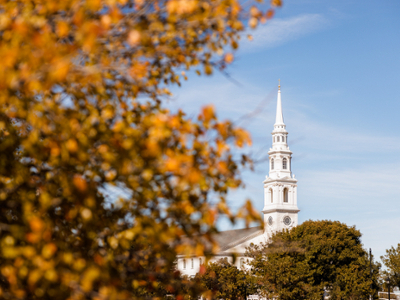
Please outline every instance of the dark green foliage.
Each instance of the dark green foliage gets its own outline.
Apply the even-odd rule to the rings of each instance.
[[[197,279],[200,279],[202,285],[206,291],[205,295],[214,299],[223,299],[227,300],[234,299],[245,299],[246,295],[253,294],[255,289],[252,276],[251,276],[244,271],[237,268],[229,263],[226,258],[224,258],[215,263],[208,264],[204,273],[197,275]]]
[[[289,231],[280,232],[273,236],[270,244],[250,247],[247,254],[254,259],[251,263],[252,270],[262,286],[263,293],[269,296],[277,296],[282,300],[321,299],[325,290],[330,295],[330,299],[367,299],[369,294],[374,292],[370,289],[377,290],[377,278],[379,271],[379,265],[373,263],[372,282],[369,278],[370,274],[368,254],[362,247],[361,240],[361,233],[353,227],[349,227],[337,221],[307,221]]]
[[[390,283],[392,286],[396,286],[400,288],[400,243],[398,243],[397,248],[391,247],[390,249],[386,250],[386,255],[380,257],[382,261],[385,266],[386,266],[387,270],[382,273],[382,275],[383,279],[390,278]]]

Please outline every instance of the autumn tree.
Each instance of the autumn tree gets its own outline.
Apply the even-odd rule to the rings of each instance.
[[[396,248],[392,246],[390,249],[386,250],[386,255],[380,257],[383,263],[386,268],[387,269],[382,272],[382,275],[383,279],[390,278],[390,283],[392,286],[396,286],[400,288],[400,243],[399,243]]]
[[[225,299],[229,300],[238,299],[246,299],[246,296],[254,293],[255,287],[252,276],[245,271],[246,270],[239,269],[235,266],[229,263],[227,259],[225,258],[217,261],[209,263],[205,268],[205,272],[197,275],[195,279],[199,281],[205,291],[203,294],[208,298],[217,299]]]
[[[372,267],[372,282],[370,278],[369,258],[366,251],[362,248],[361,239],[361,233],[355,229],[337,221],[307,221],[297,227],[277,233],[273,236],[270,243],[259,246],[255,245],[249,248],[247,253],[252,259],[250,263],[254,275],[258,277],[258,281],[262,286],[263,294],[269,297],[277,297],[282,300],[303,299],[321,299],[324,293],[328,293],[331,299],[366,299],[370,294],[374,295],[377,288],[377,280],[379,272],[379,265],[374,263]]]
[[[219,121],[212,107],[205,107],[196,118],[188,118],[183,111],[172,113],[165,108],[162,101],[170,95],[168,87],[187,79],[187,70],[195,70],[200,74],[210,74],[215,70],[223,70],[234,58],[234,52],[247,26],[253,27],[273,16],[273,6],[280,6],[280,1],[272,0],[272,8],[251,5],[243,6],[236,0],[57,0],[14,1],[0,0],[0,299],[136,299],[160,297],[167,292],[179,297],[188,293],[187,285],[183,290],[179,272],[173,271],[176,253],[194,252],[200,255],[205,254],[203,244],[196,241],[202,235],[212,243],[218,217],[224,215],[234,221],[235,216],[226,205],[227,190],[241,186],[240,169],[249,162],[247,156],[236,156],[234,150],[250,143],[249,135],[229,121]],[[237,213],[248,222],[259,219],[249,203]],[[180,239],[184,235],[192,238],[193,244],[187,245]]]

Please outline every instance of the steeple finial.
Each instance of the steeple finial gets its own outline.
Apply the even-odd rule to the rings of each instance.
[[[280,90],[280,79],[278,79],[279,83],[278,86],[278,90]]]
[[[278,88],[279,88],[278,92],[277,105],[276,116],[276,120],[275,125],[284,125],[282,110],[281,96],[280,85],[280,78],[279,80],[279,84]]]

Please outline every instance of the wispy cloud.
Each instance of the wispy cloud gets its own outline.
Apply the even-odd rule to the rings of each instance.
[[[303,210],[299,217],[303,221],[309,219],[327,219],[338,220],[349,225],[355,225],[363,234],[362,240],[366,248],[371,246],[377,258],[385,253],[386,249],[400,241],[400,209],[398,204],[400,199],[400,164],[370,164],[366,162],[364,166],[355,169],[343,167],[339,170],[324,170],[323,166],[320,170],[301,170],[299,178],[299,206]]]
[[[298,141],[308,147],[307,151],[316,152],[315,155],[324,155],[331,156],[334,151],[338,157],[359,155],[361,153],[366,154],[387,152],[388,153],[394,153],[400,151],[400,137],[396,136],[378,135],[359,128],[350,128],[340,124],[332,124],[325,122],[313,120],[307,112],[291,111],[290,123],[295,124],[296,128],[291,128],[291,133],[295,136],[304,138]]]
[[[189,82],[184,89],[178,89],[174,90],[174,96],[168,105],[172,109],[180,108],[189,113],[198,113],[200,107],[210,104],[215,105],[219,117],[224,118],[228,118],[235,120],[256,109],[262,101],[267,100],[265,106],[269,107],[269,104],[275,103],[276,95],[266,98],[268,94],[266,89],[255,85],[244,78],[239,76],[235,79],[239,81],[241,85],[236,85],[217,73],[211,80],[208,78],[198,78],[196,85]]]
[[[337,207],[338,204],[347,204],[349,200],[362,201],[363,205],[362,209],[367,208],[371,204],[370,210],[376,210],[377,198],[380,204],[390,203],[393,199],[397,198],[400,193],[400,178],[398,175],[400,172],[400,165],[387,164],[383,165],[368,164],[367,166],[355,169],[347,168],[343,168],[339,170],[303,170],[301,176],[303,186],[317,198],[333,198],[338,200],[330,204]],[[386,196],[382,198],[383,192]],[[400,213],[400,208],[396,208]],[[380,172],[376,170],[385,170]],[[360,209],[358,206],[354,209]]]
[[[274,19],[257,29],[257,30],[253,35],[253,41],[249,42],[244,42],[241,51],[252,52],[267,48],[275,47],[290,41],[298,39],[309,34],[320,30],[324,28],[329,24],[329,20],[321,14],[304,14],[293,17],[284,19]]]

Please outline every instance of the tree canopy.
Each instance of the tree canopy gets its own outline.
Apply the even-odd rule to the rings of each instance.
[[[258,279],[259,284],[261,284],[263,293],[269,297],[277,297],[282,300],[303,299],[321,299],[324,291],[330,294],[330,299],[365,299],[376,290],[379,271],[379,265],[372,264],[372,280],[370,280],[370,271],[368,253],[362,248],[361,239],[361,233],[355,229],[337,221],[307,221],[289,231],[277,232],[272,238],[270,243],[259,246],[255,245],[249,248],[247,254],[253,259],[250,263],[253,273]]]
[[[380,257],[386,269],[382,274],[385,280],[388,276],[390,278],[390,282],[391,284],[400,288],[400,243],[399,243],[396,248],[392,246],[390,249],[386,250],[386,255]]]
[[[246,296],[254,293],[255,291],[253,279],[251,275],[243,269],[239,269],[235,266],[229,263],[227,259],[225,258],[217,261],[209,263],[205,268],[204,273],[199,273],[196,278],[201,284],[205,291],[204,294],[207,298],[218,299],[225,299],[229,300],[238,299],[246,299]]]
[[[230,218],[242,217],[247,223],[260,218],[248,202],[235,216],[227,207],[226,198],[227,190],[241,186],[241,168],[250,161],[246,156],[234,156],[234,149],[251,143],[248,133],[228,121],[220,121],[211,105],[204,108],[197,117],[190,118],[182,111],[172,113],[165,108],[162,101],[170,94],[168,87],[187,78],[186,70],[195,70],[200,74],[211,74],[215,69],[223,71],[234,58],[234,52],[247,25],[253,28],[272,17],[274,7],[282,5],[279,0],[274,0],[262,11],[260,7],[235,0],[57,0],[14,1],[0,0],[0,244],[0,298],[5,299],[135,299],[159,297],[166,292],[182,297],[182,283],[174,269],[176,253],[194,252],[199,255],[204,255],[203,243],[195,243],[190,247],[182,243],[181,236],[212,238],[218,217],[224,215]]]

